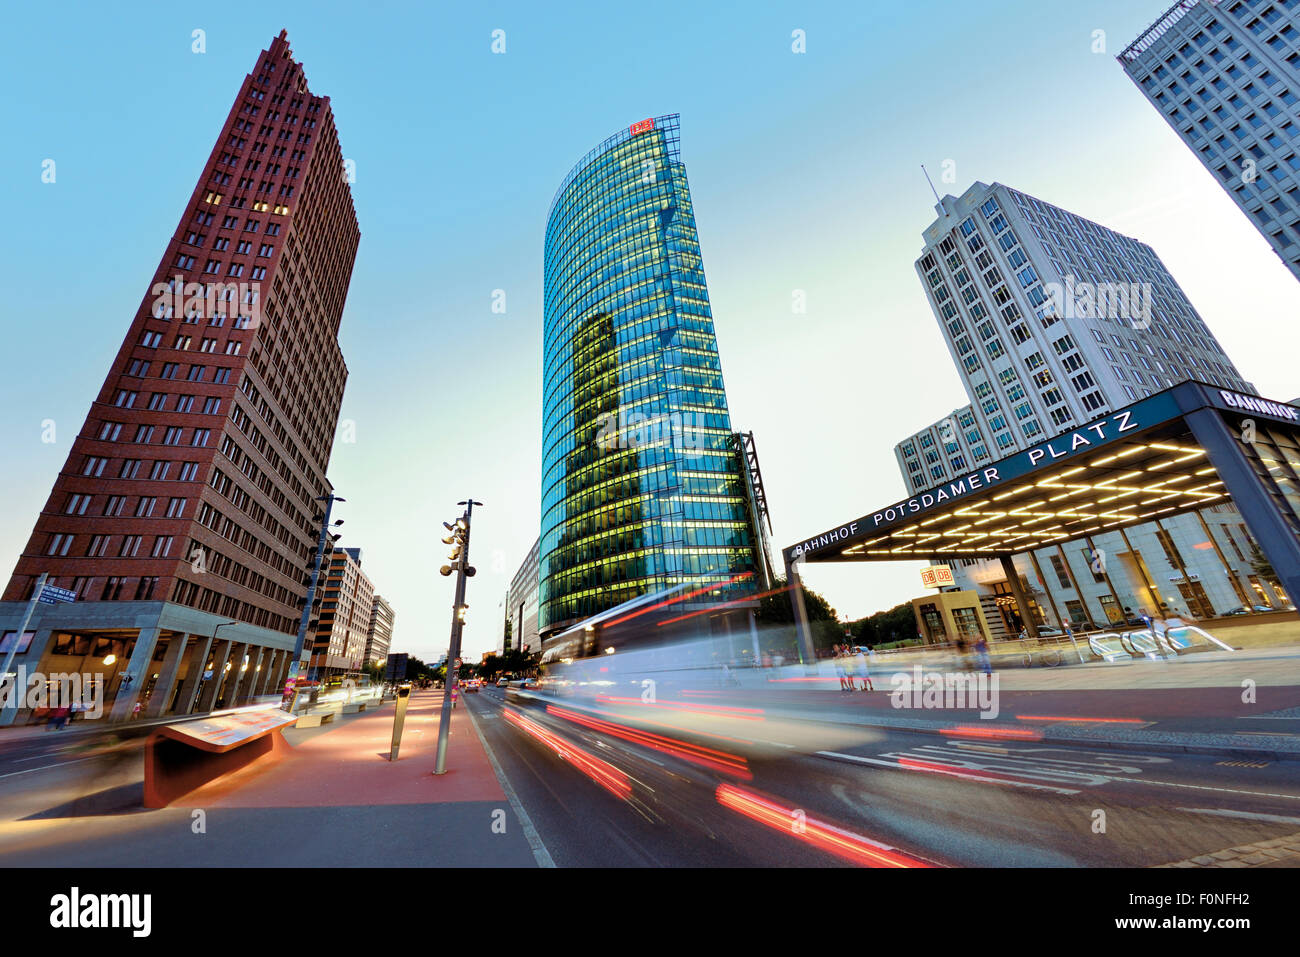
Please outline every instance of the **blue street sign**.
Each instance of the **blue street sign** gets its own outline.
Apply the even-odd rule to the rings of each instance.
[[[46,584],[43,588],[39,598],[40,603],[54,604],[60,602],[75,602],[77,597],[75,592],[70,590]]]

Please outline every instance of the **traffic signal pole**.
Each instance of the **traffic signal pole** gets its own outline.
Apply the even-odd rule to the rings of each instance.
[[[474,569],[468,565],[472,508],[476,504],[483,505],[471,499],[458,504],[467,505],[462,518],[463,526],[459,534],[461,549],[453,567],[457,575],[446,677],[438,731],[435,774],[443,774],[446,770],[446,752],[452,712],[452,699],[458,680],[458,675],[465,606],[466,579],[474,574]]]

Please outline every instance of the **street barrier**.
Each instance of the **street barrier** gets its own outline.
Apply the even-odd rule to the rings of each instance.
[[[279,709],[265,709],[214,715],[202,720],[162,726],[152,732],[146,743],[145,758],[144,806],[151,808],[165,807],[182,796],[220,777],[245,767],[266,754],[287,752],[290,748],[280,732],[297,721],[297,717]]]

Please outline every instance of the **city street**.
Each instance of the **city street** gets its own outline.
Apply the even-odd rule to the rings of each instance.
[[[766,795],[777,805],[805,816],[894,848],[918,861],[953,866],[1151,866],[1206,855],[1234,846],[1287,837],[1300,844],[1300,762],[1246,762],[1223,757],[1055,747],[1023,742],[952,738],[880,729],[862,733],[870,740],[808,756],[761,748],[747,763],[753,781],[704,772],[689,763],[546,715],[541,705],[519,709],[542,726],[621,770],[634,785],[629,798],[619,799],[556,756],[553,749],[512,727],[503,715],[516,708],[495,688],[465,699],[557,865],[662,866],[711,863],[773,866],[835,863],[838,859],[795,834],[760,825],[719,804],[713,792],[723,782]],[[1105,832],[1093,831],[1098,810],[1105,812]]]

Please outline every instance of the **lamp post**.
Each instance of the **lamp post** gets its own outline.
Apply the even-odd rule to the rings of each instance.
[[[473,576],[476,570],[468,564],[471,514],[473,506],[484,504],[471,499],[456,503],[467,507],[463,515],[455,524],[443,523],[450,533],[442,542],[453,546],[453,551],[449,558],[452,564],[442,566],[439,573],[448,577],[454,570],[457,574],[457,579],[451,627],[451,642],[448,654],[447,673],[439,724],[435,774],[445,774],[446,751],[452,708],[452,698],[457,684],[459,659],[461,650],[461,636],[468,606],[464,604],[466,579]]]
[[[335,496],[332,492],[325,496],[317,496],[315,500],[326,502],[314,561],[303,611],[296,639],[295,648],[288,675],[288,681],[294,682],[302,669],[301,660],[308,626],[327,538],[331,537],[329,532],[332,507],[335,502],[345,502],[345,498]],[[344,522],[339,520],[334,525],[340,525]]]

